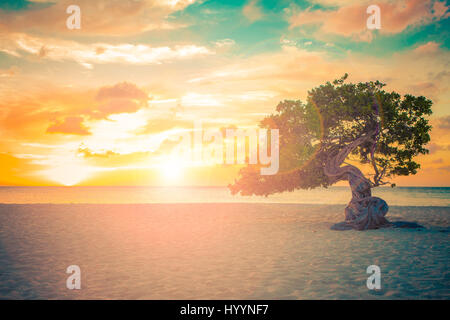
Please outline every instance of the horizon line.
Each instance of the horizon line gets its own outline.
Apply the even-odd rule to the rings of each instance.
[[[97,187],[102,188],[107,187],[130,188],[227,188],[227,185],[75,185],[71,186],[59,185],[0,185],[0,188],[9,187],[50,187],[73,188],[88,188]],[[423,185],[419,185],[409,186],[405,185],[401,186],[397,185],[393,187],[387,185],[385,186],[379,186],[372,189],[381,188],[388,188],[392,189],[399,188],[450,188],[450,185],[437,186]],[[338,187],[343,188],[347,188],[350,186],[343,186],[333,185],[326,187],[318,187],[313,189],[324,189]],[[309,189],[303,189],[299,188],[298,190],[311,190]]]

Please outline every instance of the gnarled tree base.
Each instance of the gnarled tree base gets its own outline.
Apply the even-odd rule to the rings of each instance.
[[[390,227],[391,223],[384,217],[388,211],[388,205],[383,199],[376,197],[368,197],[363,200],[352,200],[345,209],[345,221],[335,225],[330,229],[337,230],[347,230],[351,229],[362,230],[376,229]]]
[[[390,226],[389,222],[385,217],[388,211],[388,206],[386,202],[382,199],[377,197],[369,197],[365,199],[357,201],[352,200],[345,209],[345,222],[351,226],[355,229],[360,230],[376,229],[385,227]]]

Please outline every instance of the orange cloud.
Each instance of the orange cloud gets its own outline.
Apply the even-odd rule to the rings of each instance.
[[[428,43],[421,45],[415,49],[414,50],[415,53],[421,54],[425,54],[434,53],[438,51],[440,46],[439,44],[433,41],[428,42]]]
[[[103,103],[91,112],[97,116],[104,117],[111,114],[122,113],[132,113],[138,111],[139,109],[147,106],[148,95],[134,84],[125,82],[114,85],[100,88],[95,99]]]
[[[3,140],[16,139],[31,142],[41,142],[54,141],[59,139],[58,135],[46,135],[47,129],[54,124],[64,124],[64,119],[68,117],[78,117],[89,114],[91,110],[93,100],[93,93],[89,90],[75,90],[70,88],[56,87],[47,83],[41,87],[36,88],[28,86],[18,89],[10,90],[8,94],[3,94],[0,103],[0,130]],[[17,81],[24,81],[20,77]]]
[[[444,129],[449,129],[450,131],[450,115],[442,117],[438,120],[438,127]]]
[[[75,1],[69,0],[60,0],[58,1],[49,1],[52,5],[38,7],[33,10],[16,11],[12,14],[6,11],[0,10],[0,32],[22,32],[32,30],[37,30],[42,32],[57,33],[64,33],[68,35],[81,32],[84,34],[110,34],[114,35],[123,34],[134,34],[150,30],[178,28],[184,26],[167,21],[167,16],[174,12],[184,8],[196,0],[187,0],[183,1],[169,0],[160,1],[156,0],[143,0],[139,1],[133,0],[79,0]],[[65,13],[68,6],[74,4],[78,5],[81,10],[81,30],[68,30],[66,26],[66,20],[70,15]]]
[[[83,124],[84,119],[81,117],[66,117],[64,120],[53,124],[49,127],[48,128],[46,132],[49,133],[58,133],[69,134],[82,135],[86,135],[91,134]]]
[[[99,100],[106,100],[112,98],[123,98],[128,99],[147,100],[147,94],[141,90],[135,85],[127,82],[123,82],[112,86],[108,86],[100,88],[97,94],[96,98]]]
[[[76,135],[89,135],[91,122],[119,113],[133,113],[148,106],[148,94],[132,83],[123,82],[115,85],[102,87],[98,90],[86,89],[75,90],[67,87],[54,87],[50,85],[45,89],[38,88],[38,92],[29,89],[15,94],[9,94],[3,97],[0,103],[0,129],[3,139],[22,139],[26,141],[56,141],[58,137],[50,137],[44,133],[58,133]]]
[[[320,31],[326,34],[335,34],[347,37],[351,37],[356,40],[365,41],[371,41],[372,37],[372,32],[366,28],[366,21],[369,16],[366,12],[367,4],[351,3],[334,10],[313,10],[309,9],[296,13],[290,17],[290,27],[296,27],[311,24],[316,24],[320,25]],[[405,0],[393,2],[384,2],[376,4],[380,7],[381,13],[381,33],[399,33],[405,30],[407,27],[427,24],[433,21],[442,19],[448,17],[448,11],[450,7],[446,6],[444,2],[438,1],[434,2],[430,0]]]

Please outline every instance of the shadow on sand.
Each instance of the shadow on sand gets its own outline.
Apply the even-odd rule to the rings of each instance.
[[[396,222],[392,222],[388,225],[381,227],[384,228],[393,228],[412,229],[424,229],[424,227],[415,222],[399,221],[394,221]],[[352,230],[352,229],[359,230],[355,228],[350,224],[344,221],[333,225],[330,229],[339,231]],[[364,231],[365,229],[361,230],[359,231]]]

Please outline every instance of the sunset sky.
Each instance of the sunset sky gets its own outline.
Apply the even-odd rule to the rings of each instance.
[[[423,95],[434,101],[430,155],[418,157],[423,169],[415,176],[393,179],[399,186],[449,186],[450,178],[450,18],[450,2],[429,0],[369,1],[338,0],[278,1],[249,0],[245,1],[171,0],[90,0],[50,1],[2,0],[0,7],[0,185],[226,185],[236,177],[238,167],[197,163],[171,158],[170,153],[174,145],[173,134],[193,129],[195,120],[201,120],[204,128],[245,127],[255,126],[264,116],[274,112],[279,101],[286,99],[305,99],[309,89],[348,73],[350,82],[379,80],[388,84],[386,88],[404,94]],[[367,30],[367,6],[376,3],[381,9],[381,30]],[[74,3],[81,8],[81,29],[68,30],[66,8]]]

